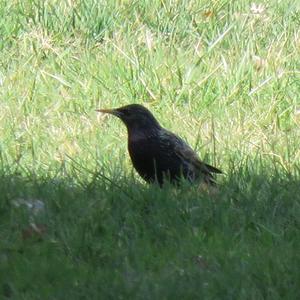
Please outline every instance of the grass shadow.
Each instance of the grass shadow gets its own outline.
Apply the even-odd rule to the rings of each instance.
[[[75,181],[71,178],[58,178],[14,175],[1,175],[0,180],[1,200],[0,204],[1,234],[0,261],[0,294],[7,298],[21,299],[112,298],[195,298],[244,298],[271,299],[283,298],[296,299],[299,295],[297,284],[299,277],[298,267],[300,263],[299,247],[300,193],[299,176],[281,172],[256,173],[244,168],[233,171],[224,178],[217,193],[208,193],[185,183],[181,188],[149,186],[140,183],[131,178],[121,178],[111,181],[95,176],[90,180]],[[42,207],[33,207],[40,200]]]

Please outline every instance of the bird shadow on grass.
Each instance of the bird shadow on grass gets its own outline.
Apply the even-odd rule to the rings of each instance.
[[[285,172],[255,173],[246,168],[230,172],[221,179],[216,193],[207,192],[185,182],[181,187],[146,185],[129,176],[110,179],[96,174],[87,180],[75,180],[71,177],[59,177],[7,174],[0,175],[0,218],[1,222],[0,231],[1,240],[0,253],[0,294],[7,298],[49,298],[72,297],[78,300],[82,295],[88,298],[109,297],[154,298],[160,296],[167,298],[178,297],[217,297],[221,295],[242,296],[241,291],[248,288],[256,295],[266,297],[270,291],[266,288],[272,284],[274,297],[282,295],[296,296],[295,276],[299,276],[296,266],[300,264],[299,250],[300,191],[299,176]]]

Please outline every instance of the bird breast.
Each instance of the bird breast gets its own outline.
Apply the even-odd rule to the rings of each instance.
[[[146,155],[149,151],[149,147],[150,145],[147,137],[142,133],[137,132],[128,136],[128,149],[129,153],[134,165],[135,165],[136,161],[139,160],[144,160]]]

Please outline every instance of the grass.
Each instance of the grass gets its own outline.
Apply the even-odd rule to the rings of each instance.
[[[299,234],[300,204],[300,128],[299,100],[300,82],[300,6],[297,1],[262,1],[260,5],[245,1],[107,1],[2,1],[0,5],[0,98],[0,159],[0,299],[175,299],[298,299],[300,276]],[[204,160],[225,170],[225,175],[219,177],[219,192],[212,195],[186,183],[178,190],[168,185],[162,189],[144,184],[132,169],[126,149],[126,129],[118,120],[94,113],[96,108],[115,107],[130,103],[141,103],[151,109],[163,125],[186,139]],[[40,202],[43,208],[30,207]]]

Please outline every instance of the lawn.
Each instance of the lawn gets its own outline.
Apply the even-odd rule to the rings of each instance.
[[[173,1],[101,1],[89,0],[77,1],[3,0],[0,4],[0,196],[0,299],[275,299],[300,299],[300,4],[298,0],[275,1]],[[184,181],[180,187],[148,185],[142,181],[133,169],[127,151],[127,134],[125,126],[116,118],[96,113],[94,109],[116,107],[130,103],[140,103],[150,109],[162,125],[184,138],[198,153],[203,160],[223,170],[225,175],[218,176],[218,191],[208,192]]]

